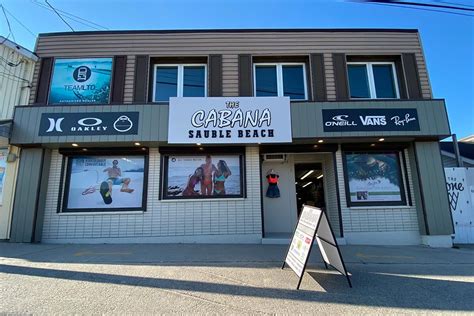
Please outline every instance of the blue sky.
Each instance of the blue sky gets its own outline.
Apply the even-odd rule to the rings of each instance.
[[[128,1],[122,0],[48,0],[53,6],[111,29],[191,29],[224,28],[415,28],[420,30],[434,97],[446,99],[452,132],[457,134],[459,138],[474,133],[474,59],[473,55],[474,37],[474,17],[377,5],[362,4],[335,0],[287,0],[267,1],[233,0],[163,1],[141,0]],[[1,4],[35,34],[48,32],[69,31],[68,27],[52,12],[39,6],[36,2],[44,4],[44,0],[0,0]],[[16,21],[10,17],[12,27],[16,42],[30,49],[34,49],[35,37],[27,31]],[[0,11],[0,34],[5,36],[9,33],[5,20]],[[76,22],[67,20],[75,30],[94,30]],[[445,1],[474,5],[473,0],[447,0]]]

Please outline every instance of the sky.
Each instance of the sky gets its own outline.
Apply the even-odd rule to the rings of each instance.
[[[420,32],[434,98],[441,98],[446,100],[449,118],[452,132],[457,134],[458,139],[474,133],[474,58],[473,54],[474,38],[474,17],[382,5],[357,3],[340,0],[277,0],[273,1],[255,0],[200,0],[196,1],[188,0],[163,1],[159,0],[48,0],[54,7],[112,30],[143,29],[199,29],[242,28],[417,28]],[[37,33],[70,31],[69,27],[52,11],[42,7],[46,5],[44,0],[0,0],[7,11],[14,37],[17,43],[33,51]],[[5,37],[10,33],[5,18],[0,11],[0,34]],[[88,26],[66,19],[69,24],[77,31],[95,30]],[[474,8],[474,0],[444,0],[445,2],[466,4]],[[33,34],[26,30],[18,21],[28,28]],[[430,1],[439,4],[439,0]]]

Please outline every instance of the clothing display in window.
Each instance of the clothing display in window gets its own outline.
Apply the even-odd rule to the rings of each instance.
[[[280,191],[278,185],[279,174],[272,169],[271,169],[267,171],[266,179],[267,177],[268,186],[266,194],[266,197],[271,198],[279,198],[280,196]]]

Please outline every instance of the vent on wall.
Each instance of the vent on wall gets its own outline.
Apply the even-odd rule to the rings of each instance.
[[[278,162],[282,162],[286,161],[286,154],[265,154],[264,157],[264,161]]]

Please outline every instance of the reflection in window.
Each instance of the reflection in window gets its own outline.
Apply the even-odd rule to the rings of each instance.
[[[168,101],[170,97],[177,97],[178,72],[178,67],[157,67],[155,75],[155,101]]]
[[[278,96],[277,83],[277,77],[276,66],[256,66],[256,96]]]
[[[155,65],[154,91],[153,98],[153,102],[168,102],[170,97],[206,97],[206,65]]]
[[[350,62],[347,66],[348,77],[349,85],[350,97],[354,99],[361,98],[399,98],[395,67],[393,62]]]
[[[205,66],[185,66],[184,69],[183,92],[183,97],[205,97]]]
[[[370,98],[370,93],[368,80],[367,73],[367,69],[366,65],[348,65],[348,74],[350,90],[350,98]]]
[[[372,68],[374,77],[375,87],[377,98],[397,98],[396,94],[393,70],[391,65],[373,65]]]
[[[283,95],[288,96],[292,99],[305,99],[305,82],[303,66],[301,65],[282,65],[283,85]]]

